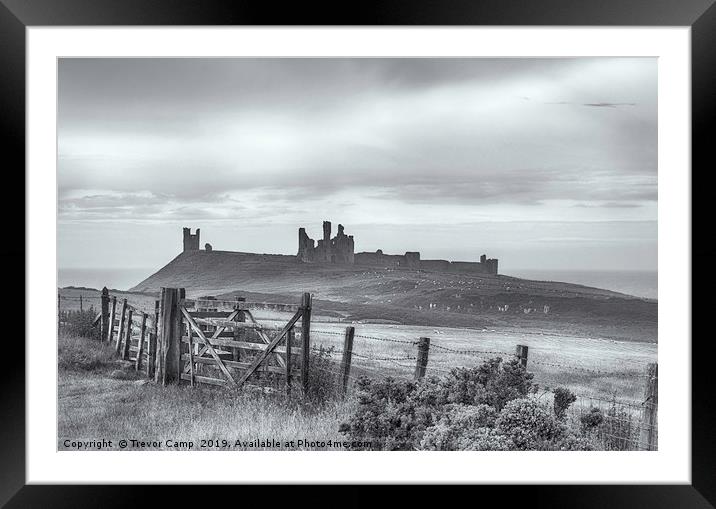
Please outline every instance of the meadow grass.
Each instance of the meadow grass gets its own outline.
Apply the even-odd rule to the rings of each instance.
[[[96,341],[75,337],[60,337],[58,399],[58,450],[66,449],[65,440],[111,440],[115,443],[122,439],[160,442],[149,449],[168,449],[166,441],[193,442],[195,451],[202,440],[229,440],[232,448],[219,450],[256,450],[247,443],[258,440],[322,442],[346,440],[338,431],[339,424],[349,416],[354,403],[351,399],[334,399],[321,406],[301,405],[298,398],[289,399],[282,395],[269,395],[243,391],[239,393],[226,389],[199,386],[173,385],[165,387],[146,381],[141,373],[136,374],[129,363],[118,361],[111,347]],[[123,378],[114,378],[109,375],[121,370],[127,374]],[[296,450],[323,449],[318,446],[297,446]],[[138,449],[130,445],[127,449]]]

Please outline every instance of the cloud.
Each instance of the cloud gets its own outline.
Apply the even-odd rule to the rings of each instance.
[[[602,102],[598,103],[584,103],[583,106],[596,107],[601,107],[614,108],[624,106],[636,106],[636,103],[615,103]]]
[[[398,217],[417,205],[436,207],[471,207],[486,215],[494,206],[544,208],[552,215],[556,202],[597,204],[580,207],[597,219],[604,209],[642,214],[645,205],[656,201],[656,63],[654,59],[61,59],[59,69],[58,176],[61,220],[126,218],[169,221],[190,216],[218,221],[238,217],[256,217],[265,221],[279,221],[294,214],[331,209],[339,198],[350,204],[388,202]],[[588,107],[553,109],[553,103]]]

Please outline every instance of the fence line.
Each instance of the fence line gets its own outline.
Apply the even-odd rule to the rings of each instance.
[[[344,337],[343,348],[330,347],[330,352],[342,356],[340,363],[331,367],[318,363],[311,368],[338,378],[345,394],[352,384],[363,377],[384,379],[388,377],[419,380],[428,375],[446,375],[460,368],[449,356],[455,356],[482,361],[496,357],[518,360],[520,365],[526,368],[533,365],[566,371],[588,373],[604,377],[614,377],[645,381],[643,400],[635,402],[580,391],[573,392],[580,402],[579,410],[584,410],[583,402],[589,401],[590,408],[613,407],[629,409],[628,418],[619,414],[605,416],[610,422],[623,423],[630,431],[635,425],[639,438],[610,436],[626,443],[637,443],[641,449],[655,450],[658,431],[656,416],[658,406],[656,364],[650,364],[645,373],[610,371],[563,363],[545,361],[528,354],[528,345],[516,345],[514,353],[500,350],[455,348],[447,345],[446,341],[423,337],[412,339],[398,339],[357,333],[354,326],[348,326],[344,332],[298,327],[295,332],[289,322],[291,341],[300,338],[295,353],[291,345],[259,356],[267,359],[282,355],[289,361],[285,369],[287,393],[290,393],[290,380],[297,375],[291,374],[290,359],[295,355],[301,359],[301,379],[305,385],[309,377],[308,358],[311,349],[310,336]],[[115,339],[117,352],[125,359],[134,360],[137,371],[146,366],[147,372],[164,373],[167,368],[160,356],[160,324],[164,322],[156,300],[153,313],[148,311],[148,305],[129,302],[128,296],[112,295],[104,288],[101,296],[59,296],[58,307],[60,314],[58,327],[62,326],[61,301],[80,302],[80,310],[85,300],[100,300],[102,306],[95,323],[99,320],[101,340],[111,342]],[[182,296],[181,301],[199,309],[196,313],[200,316],[214,305],[230,304],[237,313],[253,305],[282,310],[297,306],[282,303],[250,302],[243,300],[217,300],[212,298],[186,299]],[[202,327],[218,327],[232,330],[238,335],[242,329],[261,331],[278,330],[278,326],[259,325],[247,310],[252,321],[233,326],[219,319],[197,318]],[[179,379],[209,383],[204,376],[195,374],[194,365],[198,369],[207,363],[207,358],[195,359],[200,347],[207,348],[200,340],[187,354],[192,371],[181,375]],[[356,350],[355,339],[405,346],[399,355]],[[541,373],[532,381],[548,391],[554,391],[549,387],[557,384],[553,381],[539,382],[546,375]],[[217,345],[234,345],[228,348],[238,352],[233,340],[218,340]],[[257,370],[259,378],[270,372],[279,372],[278,368]],[[234,368],[245,365],[235,361],[219,362]],[[384,368],[394,366],[403,371],[397,374]],[[372,363],[387,363],[384,367],[378,368]],[[264,334],[265,344],[271,340]],[[136,347],[131,346],[134,339],[138,342]],[[641,415],[632,418],[638,411]]]

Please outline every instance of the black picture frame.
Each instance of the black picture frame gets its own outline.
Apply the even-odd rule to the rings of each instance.
[[[710,189],[703,178],[716,166],[710,136],[716,115],[716,7],[713,0],[604,0],[599,2],[579,0],[466,0],[437,2],[428,0],[390,0],[332,4],[328,6],[295,2],[280,8],[268,2],[193,0],[0,0],[0,138],[3,143],[6,190],[4,202],[8,220],[3,237],[14,241],[0,244],[0,257],[4,267],[25,265],[24,224],[17,219],[19,210],[24,210],[25,122],[25,28],[34,26],[181,25],[430,25],[687,26],[691,27],[692,57],[692,271],[698,271],[698,288],[710,289],[716,253],[698,233],[708,238],[710,213],[705,198]],[[480,487],[502,498],[548,507],[716,507],[716,434],[713,430],[712,334],[698,335],[697,322],[701,324],[716,303],[714,292],[698,294],[692,285],[692,485]],[[25,484],[25,350],[13,347],[13,362],[4,362],[1,394],[0,445],[2,469],[0,476],[0,504],[10,507],[103,507],[137,505],[150,500],[128,486],[31,486]],[[364,487],[342,488],[341,498],[351,505],[363,506],[376,500]],[[3,310],[18,305],[18,290],[3,293]],[[214,504],[199,491],[192,496],[174,489],[187,505],[193,499]],[[422,490],[414,489],[411,496],[422,500]],[[25,309],[26,320],[35,319],[31,309]],[[400,503],[410,503],[411,494],[405,494]],[[329,495],[322,498],[329,502],[336,499]]]

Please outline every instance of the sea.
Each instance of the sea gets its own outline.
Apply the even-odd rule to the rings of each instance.
[[[126,290],[136,285],[157,271],[157,268],[102,269],[100,268],[86,269],[70,268],[60,268],[58,271],[58,288],[70,286],[100,289],[106,286],[110,289],[122,290]]]
[[[586,271],[570,270],[508,270],[507,275],[535,280],[569,282],[618,292],[643,298],[658,299],[658,271],[617,271],[595,270]]]
[[[525,270],[508,271],[506,275],[536,280],[568,282],[605,289],[643,298],[658,299],[658,279],[656,271],[600,271],[550,270]],[[111,289],[126,290],[134,286],[159,269],[148,267],[146,268],[112,269],[92,269],[60,268],[58,274],[58,287],[70,286],[85,287],[100,289],[105,286]]]

